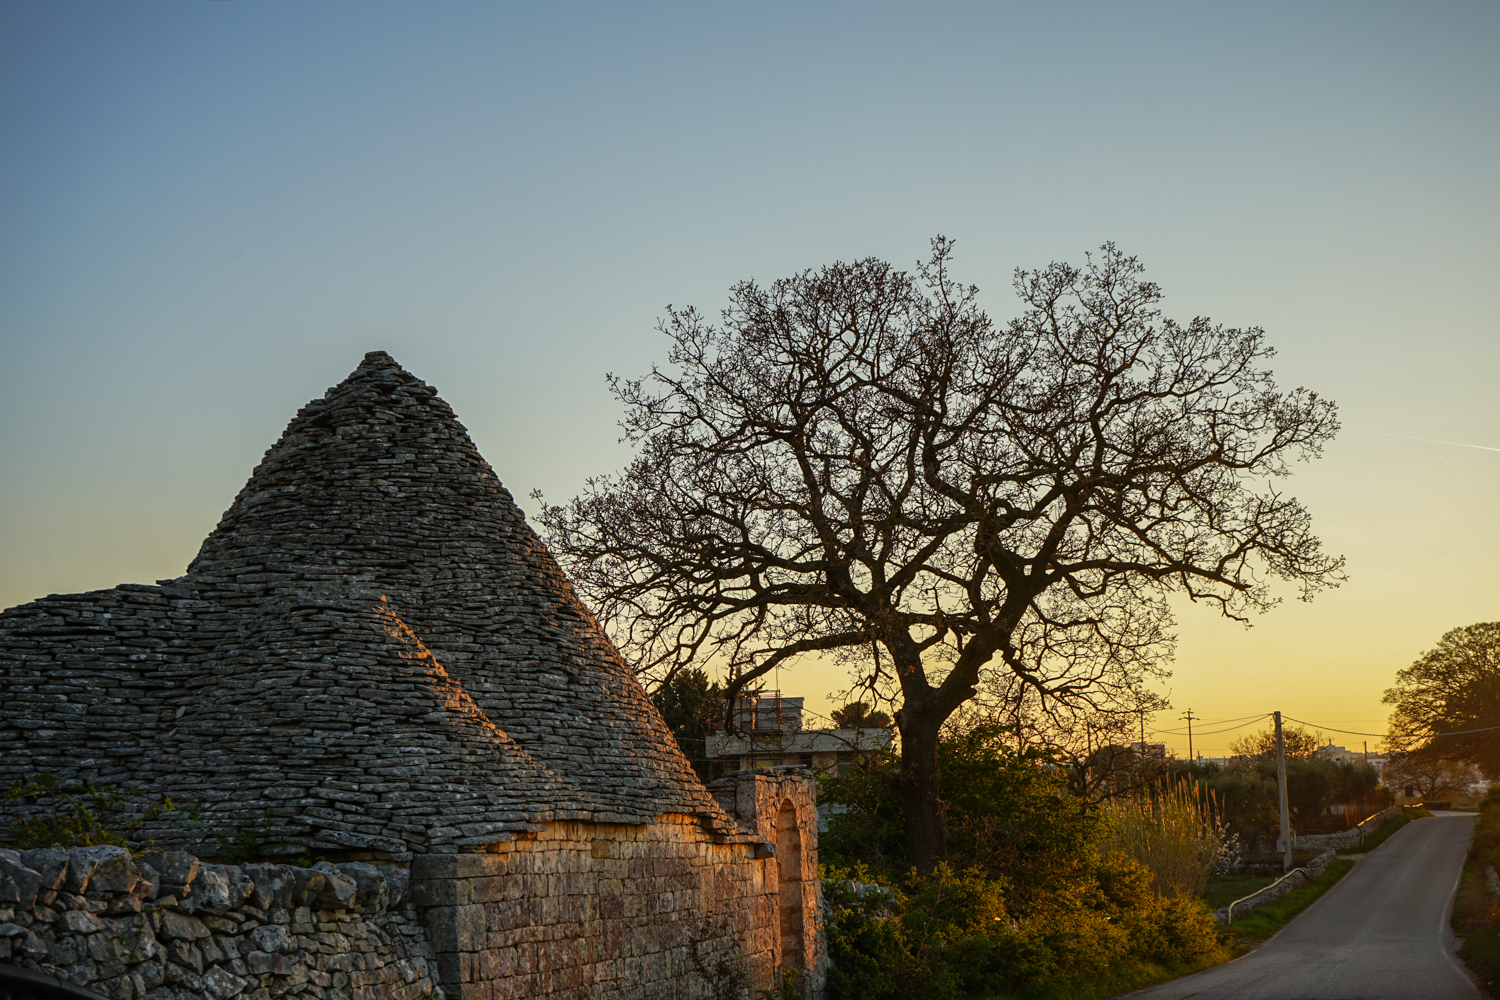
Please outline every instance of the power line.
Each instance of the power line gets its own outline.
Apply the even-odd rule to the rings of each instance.
[[[1259,716],[1248,717],[1250,721],[1233,726],[1212,730],[1198,730],[1196,735],[1213,735],[1245,728],[1269,716],[1269,712]],[[1183,735],[1185,730],[1151,730],[1152,735]]]
[[[1257,717],[1251,721],[1238,725],[1220,729],[1199,732],[1199,736],[1208,735],[1213,735],[1237,730],[1249,727],[1262,719],[1267,718],[1269,713],[1265,715]]]
[[[1462,735],[1491,731],[1500,730],[1500,726],[1488,727],[1462,731],[1437,733],[1404,734],[1382,733],[1372,733],[1343,730],[1331,727],[1310,723],[1284,716],[1289,721],[1296,722],[1300,724],[1343,734],[1379,737],[1383,739],[1404,738],[1434,739],[1440,737]]]
[[[1257,720],[1265,717],[1271,713],[1261,713],[1256,715],[1240,717],[1222,720],[1214,720],[1204,721],[1203,724],[1208,725],[1222,725],[1233,722],[1239,722],[1245,720]],[[1184,730],[1172,730],[1158,729],[1151,731],[1161,733],[1177,732],[1176,733],[1184,732]],[[1202,721],[1199,716],[1195,716],[1193,721]]]

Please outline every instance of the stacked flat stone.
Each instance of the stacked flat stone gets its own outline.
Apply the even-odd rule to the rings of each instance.
[[[163,843],[201,847],[248,830],[268,849],[353,849],[397,859],[495,844],[553,821],[640,824],[667,814],[696,815],[706,827],[732,837],[738,830],[695,777],[655,709],[445,402],[383,352],[373,352],[347,380],[301,409],[252,475],[183,577],[156,585],[51,597],[0,614],[0,679],[7,710],[0,722],[0,781],[11,786],[50,772],[66,784],[119,785],[151,799],[169,795],[178,809],[145,820],[139,834]]]
[[[302,868],[265,864],[237,866],[202,864],[188,853],[167,852],[135,857],[122,848],[109,846],[63,850],[0,851],[0,962],[46,972],[120,1000],[262,999],[290,995],[333,1000],[416,1000],[435,995],[435,960],[409,895],[409,879],[405,871],[359,863]]]

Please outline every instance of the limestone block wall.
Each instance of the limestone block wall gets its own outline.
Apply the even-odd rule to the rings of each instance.
[[[730,839],[706,829],[699,818],[669,813],[653,824],[549,823],[543,831],[494,845],[488,852],[420,856],[413,865],[413,899],[422,911],[445,995],[451,1000],[509,1000],[513,998],[694,1000],[711,995],[743,974],[751,988],[770,988],[783,967],[802,972],[801,987],[811,996],[820,996],[826,965],[822,939],[812,779],[802,772],[784,775],[752,774],[729,779],[711,789],[740,806],[741,835]],[[806,840],[790,846],[806,830]]]
[[[736,772],[707,786],[728,814],[735,817],[749,839],[758,846],[759,857],[766,858],[764,892],[775,899],[777,936],[774,968],[806,969],[810,973],[803,987],[805,992],[820,989],[826,972],[827,958],[822,919],[821,883],[817,876],[817,784],[808,770],[800,767],[779,767],[761,770]]]
[[[264,1000],[287,995],[334,1000],[417,1000],[434,994],[434,958],[407,891],[407,872],[358,863],[307,869],[276,865],[226,866],[203,864],[184,851],[135,856],[117,846],[66,850],[0,851],[0,962],[47,972],[119,1000]]]

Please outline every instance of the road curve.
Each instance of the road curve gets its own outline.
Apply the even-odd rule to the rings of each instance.
[[[1260,949],[1204,972],[1124,995],[1132,1000],[1182,1000],[1211,997],[1215,1000],[1478,1000],[1480,994],[1452,954],[1453,942],[1448,926],[1448,907],[1463,863],[1475,815],[1442,812],[1432,818],[1411,822],[1358,863],[1349,874]]]

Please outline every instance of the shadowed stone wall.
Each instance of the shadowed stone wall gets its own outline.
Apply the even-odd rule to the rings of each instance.
[[[135,857],[117,846],[68,850],[0,851],[0,962],[45,971],[118,1000],[261,1000],[290,995],[331,1000],[412,1000],[433,995],[435,982],[433,955],[408,894],[407,872],[358,863],[307,869],[276,865],[225,866],[204,864],[182,851]]]
[[[706,830],[695,816],[669,815],[650,825],[559,823],[480,853],[421,857],[413,865],[413,898],[422,908],[446,996],[464,999],[647,997],[671,1000],[706,997],[741,970],[756,990],[771,987],[785,963],[784,946],[795,923],[797,969],[808,968],[802,989],[817,996],[825,974],[815,844],[788,858],[771,847],[777,843],[776,821],[783,809],[804,820],[815,815],[815,785],[805,772],[738,774],[711,787],[737,808],[745,833],[730,843]],[[794,885],[798,910],[783,914],[783,890]]]

